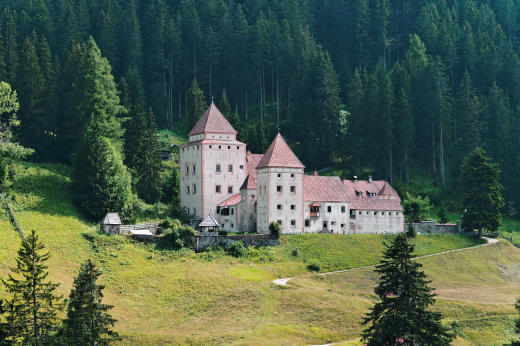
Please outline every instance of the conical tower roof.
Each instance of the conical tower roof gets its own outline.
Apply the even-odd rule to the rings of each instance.
[[[217,108],[213,101],[206,111],[198,121],[188,135],[190,136],[205,133],[214,133],[231,134],[235,135],[237,132],[224,116]]]
[[[304,166],[297,157],[280,134],[278,133],[266,152],[264,156],[256,168],[275,167],[300,168],[304,169]]]

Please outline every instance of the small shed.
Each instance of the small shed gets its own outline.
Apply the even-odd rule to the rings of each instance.
[[[134,239],[143,240],[147,241],[148,240],[153,240],[155,237],[155,235],[148,230],[146,229],[133,229],[135,230],[130,230],[129,233]]]
[[[203,234],[206,235],[218,235],[218,233],[221,227],[217,220],[211,216],[211,213],[207,218],[202,221],[198,226],[199,231]]]
[[[115,213],[107,213],[101,222],[100,226],[102,231],[108,234],[120,234],[121,226],[122,225],[121,220],[118,213],[114,212]]]

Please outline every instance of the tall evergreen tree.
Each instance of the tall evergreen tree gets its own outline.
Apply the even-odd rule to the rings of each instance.
[[[367,326],[362,335],[366,345],[449,345],[453,337],[441,323],[441,314],[427,309],[435,302],[434,289],[428,286],[429,282],[424,272],[419,269],[423,266],[414,259],[414,245],[410,244],[405,235],[398,235],[390,245],[386,245],[381,262],[375,268],[380,277],[379,283],[374,290],[379,299],[364,319],[363,325]]]
[[[58,326],[58,313],[63,307],[61,299],[55,292],[59,284],[47,281],[48,271],[47,261],[50,257],[49,253],[44,252],[45,248],[34,230],[22,242],[16,260],[17,265],[13,271],[16,275],[9,274],[8,280],[2,280],[10,296],[6,302],[6,313],[8,341],[15,343],[20,342],[26,345],[41,345],[50,343],[53,330]]]
[[[461,173],[460,184],[464,200],[464,204],[465,212],[462,219],[462,226],[464,230],[471,231],[477,230],[479,236],[481,236],[483,231],[487,231],[493,233],[497,231],[502,219],[501,210],[505,204],[502,195],[502,186],[500,182],[501,171],[498,164],[492,162],[491,158],[488,157],[486,151],[481,148],[477,148],[464,159],[461,168]]]
[[[63,322],[63,332],[64,340],[67,344],[76,345],[107,345],[111,342],[119,339],[119,334],[110,328],[117,322],[108,312],[113,306],[102,303],[104,286],[96,282],[101,275],[101,273],[89,259],[81,265],[79,274],[75,277],[72,289],[70,293],[66,319]]]
[[[207,108],[207,106],[204,95],[203,91],[200,89],[198,84],[196,80],[193,80],[190,87],[188,91],[188,124],[191,129],[200,117],[202,116]]]

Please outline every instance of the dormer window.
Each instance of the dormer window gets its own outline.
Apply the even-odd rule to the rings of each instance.
[[[364,194],[360,191],[356,191],[356,196],[358,197],[362,197],[363,195]]]

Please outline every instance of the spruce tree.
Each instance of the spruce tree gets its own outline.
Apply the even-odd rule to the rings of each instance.
[[[481,236],[483,231],[487,231],[493,233],[497,232],[502,219],[501,210],[505,204],[502,194],[503,187],[500,182],[501,171],[499,165],[493,162],[484,149],[477,148],[467,156],[462,163],[461,170],[460,186],[464,197],[464,205],[465,211],[462,221],[462,227],[467,231],[472,231],[477,230],[479,236]]]
[[[366,326],[362,336],[367,345],[449,345],[454,336],[441,323],[441,314],[428,309],[435,301],[434,289],[429,287],[429,283],[424,272],[419,269],[423,266],[414,259],[414,245],[410,244],[404,234],[396,236],[392,244],[386,244],[383,260],[375,268],[380,277],[378,285],[374,289],[375,294],[379,297],[379,301],[374,305],[361,323]]]
[[[22,242],[16,260],[17,264],[14,270],[15,275],[9,274],[8,280],[2,280],[9,294],[5,307],[7,324],[8,340],[14,343],[19,342],[26,345],[38,345],[50,343],[52,331],[56,328],[59,322],[57,314],[63,307],[62,298],[55,293],[59,284],[47,281],[48,269],[46,263],[50,256],[48,252],[44,252],[45,248],[34,230]]]
[[[111,342],[119,339],[118,333],[111,329],[117,321],[108,313],[112,306],[102,303],[104,286],[96,283],[101,273],[89,259],[81,267],[78,276],[75,277],[72,289],[70,293],[66,319],[63,322],[63,335],[65,343],[72,345],[107,345]]]
[[[515,321],[515,332],[516,334],[520,334],[520,318],[517,318]],[[516,337],[512,340],[511,345],[512,346],[520,346],[520,339],[517,337]],[[520,313],[520,299],[519,297],[516,301],[515,306],[517,313]]]
[[[189,128],[192,128],[200,117],[203,115],[207,107],[206,101],[205,100],[203,91],[199,87],[198,82],[194,79],[191,84],[190,88],[188,91],[188,116]]]

